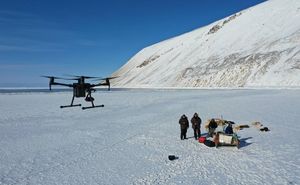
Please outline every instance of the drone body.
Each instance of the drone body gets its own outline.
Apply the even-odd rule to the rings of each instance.
[[[73,76],[76,78],[73,78],[69,79],[51,76],[42,76],[50,79],[49,82],[49,87],[50,91],[52,89],[52,85],[58,85],[73,88],[73,95],[72,100],[70,105],[64,105],[59,107],[61,108],[72,107],[81,106],[81,104],[73,104],[74,102],[74,98],[78,98],[85,97],[85,101],[89,102],[93,105],[86,107],[82,107],[83,111],[85,109],[100,107],[104,107],[104,105],[94,105],[94,99],[91,94],[97,90],[93,88],[99,86],[108,86],[108,90],[110,90],[110,79],[117,78],[115,77],[101,78],[97,77],[81,76]],[[77,80],[77,83],[68,84],[55,82],[55,79],[72,80]],[[105,80],[105,82],[98,83],[96,84],[87,83],[86,84],[85,79],[90,79]]]

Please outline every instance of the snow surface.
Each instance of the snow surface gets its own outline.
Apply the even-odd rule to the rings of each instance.
[[[70,92],[43,93],[8,93],[0,94],[0,181],[0,185],[17,184],[70,184],[74,185],[90,184],[229,184],[300,184],[300,151],[299,147],[300,115],[300,90],[130,90],[125,91],[95,92],[96,104],[104,103],[106,107],[83,111],[79,108],[59,109],[60,105],[69,103],[71,98]],[[241,140],[241,148],[211,148],[199,143],[192,138],[192,129],[188,130],[188,140],[180,140],[178,119],[184,112],[190,119],[194,112],[198,112],[203,121],[213,117],[222,117],[240,124],[249,124],[253,121],[260,121],[272,131],[261,132],[254,128],[244,129],[238,133]],[[174,161],[168,161],[168,155],[174,154],[179,158]],[[202,123],[202,134],[206,132]],[[84,100],[76,99],[76,103]]]
[[[251,87],[280,86],[300,87],[300,80],[299,76],[300,68],[300,0],[270,0],[230,16],[206,26],[173,38],[166,40],[143,49],[134,56],[123,66],[112,75],[121,77],[113,80],[112,85],[120,87],[204,87]]]

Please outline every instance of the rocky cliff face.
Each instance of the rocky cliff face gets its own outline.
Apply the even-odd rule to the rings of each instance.
[[[266,2],[240,12],[209,25],[190,32],[145,48],[139,52],[117,71],[112,75],[121,76],[112,82],[113,86],[123,87],[253,87],[288,87],[300,86],[300,0],[270,0]]]

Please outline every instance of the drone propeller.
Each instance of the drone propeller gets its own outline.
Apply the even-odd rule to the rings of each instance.
[[[119,76],[116,76],[114,77],[99,78],[95,79],[92,81],[103,80],[109,80],[117,78],[119,78]]]
[[[62,79],[60,77],[48,76],[40,76],[42,77],[49,78],[49,89],[51,92],[51,86],[54,82],[54,79]]]
[[[76,78],[77,80],[81,78],[89,79],[96,78],[100,78],[102,77],[97,77],[85,76],[71,75],[66,74],[65,76],[77,77]]]
[[[69,80],[78,80],[78,78],[65,78],[61,77],[49,76],[40,76],[43,77],[51,79],[56,79]]]
[[[79,80],[81,78],[63,78],[61,79],[68,80]]]
[[[118,76],[114,76],[116,77],[112,77],[100,78],[92,80],[95,81],[103,80],[106,82],[100,83],[99,82],[98,86],[108,86],[108,90],[110,91],[110,85],[111,87],[110,82],[110,80],[113,79],[120,77]]]
[[[119,78],[119,76],[114,76],[116,77],[109,77],[103,79],[105,80],[109,80],[117,78]]]
[[[77,79],[72,79],[59,77],[51,76],[43,76],[45,75],[41,76],[42,77],[49,78],[49,86],[50,92],[52,90],[51,87],[54,83],[55,85],[55,80],[54,82],[55,79],[70,80],[79,80]]]
[[[64,79],[64,78],[52,76],[40,76],[43,77],[51,79]]]

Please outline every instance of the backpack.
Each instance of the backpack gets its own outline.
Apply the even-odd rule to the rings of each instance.
[[[209,140],[205,140],[204,143],[206,146],[211,147],[215,147],[215,143],[213,141]]]
[[[198,141],[201,143],[204,143],[206,139],[206,137],[199,137]]]

